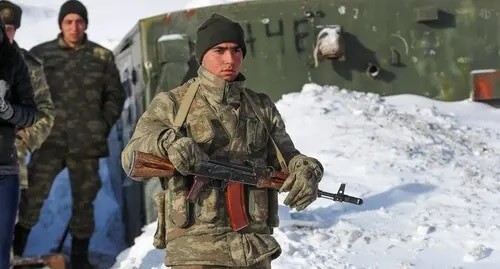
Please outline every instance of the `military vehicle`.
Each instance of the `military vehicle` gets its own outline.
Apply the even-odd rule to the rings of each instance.
[[[117,61],[128,96],[122,116],[110,137],[111,147],[110,172],[113,177],[122,179],[123,208],[129,243],[140,233],[143,225],[155,220],[156,216],[151,197],[158,187],[158,182],[153,180],[146,184],[134,182],[125,176],[119,164],[121,150],[131,136],[137,120],[157,92],[172,89],[196,74],[198,64],[194,57],[195,34],[197,26],[214,12],[227,16],[241,23],[246,34],[247,53],[243,70],[250,88],[267,93],[277,101],[283,93],[299,91],[305,83],[329,84],[352,90],[376,92],[382,95],[415,94],[437,99],[451,101],[471,98],[478,101],[493,102],[500,100],[500,32],[500,1],[496,0],[317,0],[257,0],[168,13],[140,20],[124,38],[115,51]]]

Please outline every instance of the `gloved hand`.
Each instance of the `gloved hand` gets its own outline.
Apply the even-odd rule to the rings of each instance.
[[[182,175],[186,175],[190,172],[196,171],[200,166],[202,160],[208,160],[208,157],[196,143],[192,138],[187,137],[183,137],[176,140],[168,147],[167,151],[168,157],[178,172],[182,174]]]
[[[13,111],[11,106],[5,99],[8,89],[9,91],[9,86],[5,80],[0,80],[0,118],[5,119],[9,119],[12,115]]]
[[[290,191],[285,200],[284,204],[299,211],[304,209],[315,200],[317,199],[318,193],[318,185],[323,175],[323,168],[320,163],[316,159],[304,156],[305,155],[298,155],[291,159],[289,166],[290,170],[290,174],[279,191],[282,192]]]

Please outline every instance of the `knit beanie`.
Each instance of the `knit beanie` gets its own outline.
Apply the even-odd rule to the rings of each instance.
[[[6,25],[14,25],[17,30],[21,25],[21,22],[22,10],[19,6],[9,1],[2,0],[1,2],[0,0],[0,15]]]
[[[197,28],[197,38],[195,47],[195,51],[198,62],[201,63],[204,55],[207,51],[218,44],[225,42],[233,42],[239,45],[243,53],[244,58],[246,54],[246,48],[243,30],[239,23],[233,21],[221,15],[214,13]]]
[[[71,13],[74,13],[80,15],[86,24],[87,26],[88,24],[88,19],[87,10],[85,6],[80,2],[76,0],[70,0],[66,2],[61,6],[58,19],[59,27],[61,27],[61,24],[65,16]]]

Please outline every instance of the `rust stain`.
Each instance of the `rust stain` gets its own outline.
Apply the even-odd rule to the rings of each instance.
[[[169,14],[167,14],[163,19],[163,23],[165,24],[169,24],[172,20],[172,16]]]
[[[185,13],[186,20],[189,21],[192,16],[196,13],[196,9],[188,9],[190,10],[186,10]]]

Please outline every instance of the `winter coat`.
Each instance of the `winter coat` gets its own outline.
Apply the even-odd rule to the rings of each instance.
[[[4,27],[1,27],[2,42],[0,44],[0,78],[8,89],[4,99],[12,106],[13,114],[8,118],[3,118],[0,113],[0,174],[5,175],[16,175],[19,171],[17,160],[17,154],[15,146],[15,139],[17,130],[31,126],[36,121],[37,115],[37,110],[34,99],[33,89],[27,67],[20,53],[10,44],[4,31]]]
[[[55,121],[50,134],[45,143],[57,145],[62,145],[69,150],[69,154],[82,157],[102,157],[108,155],[107,137],[111,128],[119,117],[123,107],[125,96],[112,52],[97,44],[90,41],[85,38],[82,46],[75,49],[69,47],[64,41],[61,35],[56,39],[36,46],[29,51],[43,61],[44,72],[46,76],[55,110]]]

